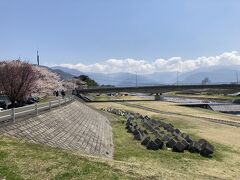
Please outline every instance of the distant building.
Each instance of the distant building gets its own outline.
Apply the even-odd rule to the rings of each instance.
[[[120,96],[128,96],[130,94],[127,92],[120,92],[120,94],[119,92]]]

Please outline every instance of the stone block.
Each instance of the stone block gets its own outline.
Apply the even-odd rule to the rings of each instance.
[[[162,140],[166,143],[172,139],[173,138],[169,135],[164,135],[162,139]]]
[[[204,139],[200,139],[199,141],[198,139],[198,143],[201,147],[203,144],[209,143]]]
[[[160,148],[158,146],[154,141],[150,140],[147,145],[147,149],[152,150],[157,150]]]
[[[174,128],[170,126],[168,126],[168,128],[166,130],[171,133],[175,132],[174,131]]]
[[[133,135],[136,135],[140,133],[139,130],[135,129],[133,132]]]
[[[132,125],[132,122],[131,121],[127,121],[126,124],[127,125]]]
[[[173,131],[177,134],[180,134],[182,132],[178,129],[176,129]]]
[[[169,148],[173,148],[173,146],[177,143],[176,140],[172,139],[170,139],[166,144],[167,147]]]
[[[135,130],[133,126],[129,126],[128,131],[126,132],[133,133],[134,129]]]
[[[137,130],[142,134],[143,134],[143,128],[142,130],[140,126]]]
[[[159,149],[163,149],[162,148],[164,144],[164,142],[158,138],[157,137],[154,141],[158,146]]]
[[[193,142],[193,139],[188,135],[184,138],[189,144]]]
[[[185,139],[187,135],[186,133],[181,133],[181,137],[183,137]]]
[[[128,121],[130,122],[134,120],[134,116],[128,116],[127,118],[127,122]]]
[[[174,136],[176,140],[181,142],[183,139],[178,133],[176,136]]]
[[[163,139],[164,138],[164,134],[158,132],[156,136],[158,138]]]
[[[150,140],[150,137],[146,137],[142,140],[141,144],[145,146],[147,145]]]
[[[183,138],[181,142],[184,146],[184,149],[187,150],[189,146],[189,143],[184,139]]]
[[[141,141],[143,139],[143,135],[140,133],[135,135],[134,134],[134,139],[137,140]]]
[[[184,144],[183,143],[178,141],[179,142],[177,142],[173,145],[173,149],[171,149],[175,152],[184,152],[185,148]]]
[[[126,123],[126,126],[125,126],[127,130],[130,126],[133,126],[133,124],[131,123]]]
[[[199,153],[201,151],[201,147],[199,143],[195,141],[193,141],[193,142],[189,144],[189,149],[188,147],[189,152],[194,153]]]
[[[165,130],[170,126],[168,124],[163,122],[162,125],[162,126]]]
[[[173,131],[172,134],[174,137],[178,137],[178,135],[180,139],[180,134],[176,133],[178,132]]]
[[[150,120],[150,117],[146,115],[144,118],[148,120]]]
[[[205,157],[207,157],[212,154],[213,154],[214,150],[213,144],[212,146],[211,144],[207,142],[208,143],[204,143],[201,147],[200,154],[201,155]]]
[[[137,124],[133,126],[135,128],[133,129],[138,129],[138,124]]]
[[[146,129],[142,131],[144,134],[148,135],[148,133]]]

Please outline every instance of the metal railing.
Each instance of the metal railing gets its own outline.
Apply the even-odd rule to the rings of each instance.
[[[50,110],[55,107],[57,107],[72,101],[74,98],[74,96],[69,96],[62,99],[60,99],[43,103],[37,103],[30,105],[25,106],[17,108],[14,108],[6,110],[0,111],[0,122],[13,119],[12,120],[14,123],[16,119],[16,118],[22,116],[31,114],[34,115],[38,115],[39,113],[40,112],[46,110]]]

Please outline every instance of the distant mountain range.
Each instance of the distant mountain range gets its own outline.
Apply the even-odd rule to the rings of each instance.
[[[45,66],[40,66],[46,68],[50,71],[57,74],[57,76],[58,74],[61,80],[66,80],[71,79],[75,76],[73,75],[72,74],[60,69],[56,69]]]
[[[183,73],[177,75],[177,72],[155,72],[151,74],[137,74],[139,75],[124,72],[118,73],[112,73],[108,74],[102,73],[84,73],[75,69],[66,68],[64,67],[56,66],[50,68],[59,75],[63,79],[70,79],[75,76],[83,75],[84,74],[95,80],[98,84],[102,85],[127,86],[136,86],[136,84],[139,86],[155,85],[166,84],[176,84],[178,79],[178,84],[197,84],[201,83],[204,78],[207,77],[210,79],[211,83],[231,83],[237,81],[237,75],[238,73],[240,78],[240,71],[238,71],[239,67],[226,67],[228,68],[220,67],[215,67],[207,69],[199,69],[194,71]]]
[[[84,73],[78,70],[74,69],[67,68],[59,66],[53,66],[55,67],[51,67],[51,69],[56,70],[60,70],[64,72],[72,75],[73,76],[77,76],[85,74]]]
[[[59,75],[60,79],[63,80],[68,80],[73,78],[74,76],[72,74],[62,71],[64,70],[57,69],[53,69],[53,73],[54,72]]]

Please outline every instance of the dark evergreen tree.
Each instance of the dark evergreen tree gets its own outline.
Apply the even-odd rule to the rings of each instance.
[[[95,85],[95,87],[98,86],[99,86],[97,82],[86,75],[81,75],[75,78],[78,79],[87,83],[88,87],[94,87]]]

